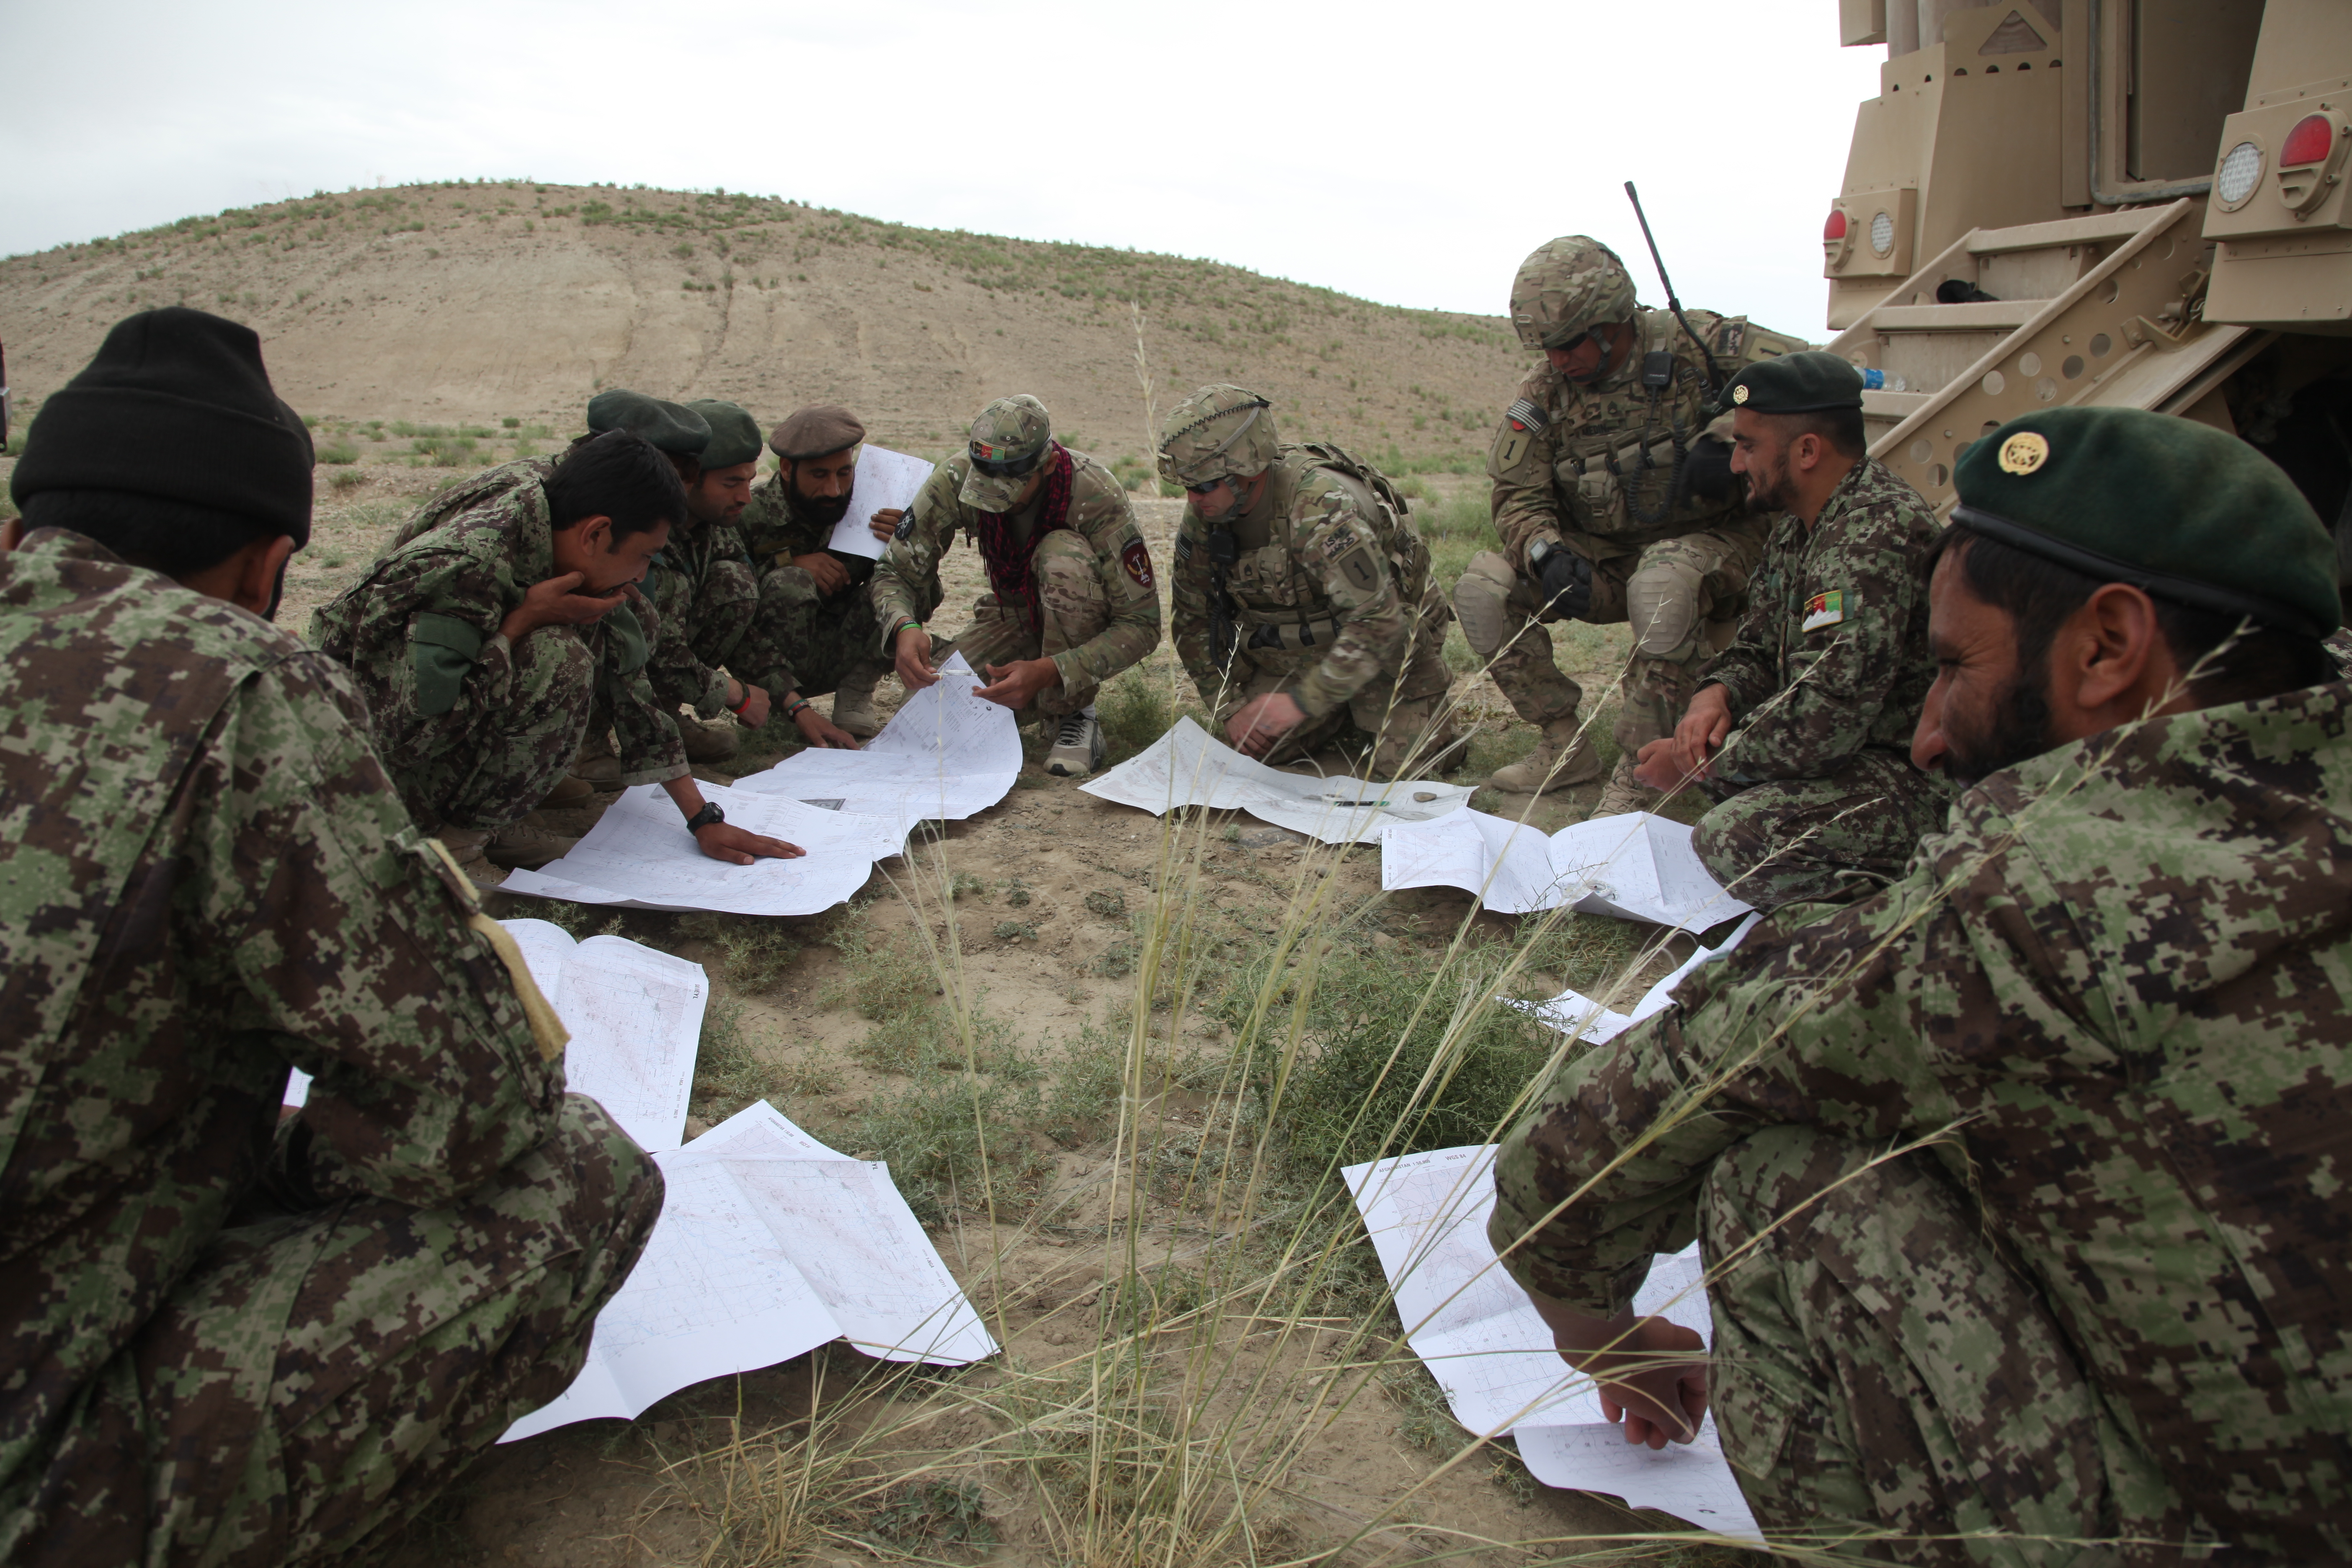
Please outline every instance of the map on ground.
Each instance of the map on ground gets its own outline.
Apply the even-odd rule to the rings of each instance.
[[[1367,782],[1350,777],[1321,777],[1282,771],[1226,746],[1188,716],[1180,718],[1165,735],[1135,757],[1079,787],[1087,794],[1159,815],[1181,805],[1237,810],[1328,844],[1369,843],[1391,825],[1429,821],[1461,810],[1475,788],[1430,781]]]
[[[1696,931],[1752,910],[1714,879],[1691,847],[1692,827],[1653,814],[1628,813],[1576,823],[1547,837],[1519,822],[1471,809],[1435,819],[1385,826],[1381,833],[1383,889],[1457,886],[1478,894],[1496,913],[1519,914],[1567,905],[1578,912],[1641,921]]]

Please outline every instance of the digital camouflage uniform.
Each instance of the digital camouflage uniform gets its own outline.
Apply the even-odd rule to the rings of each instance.
[[[689,519],[655,556],[646,585],[658,614],[659,628],[645,670],[654,696],[666,706],[687,705],[701,719],[715,719],[728,709],[729,674],[742,652],[759,610],[760,588],[736,523]]]
[[[1694,847],[1716,879],[1760,909],[1805,900],[1841,901],[1867,894],[1902,875],[1920,837],[1941,827],[1949,799],[1948,786],[1910,762],[1912,732],[1937,669],[1927,639],[1927,557],[1939,532],[1932,513],[1911,487],[1873,458],[1864,458],[1837,485],[1810,530],[1793,514],[1780,518],[1734,641],[1700,673],[1699,683],[1724,687],[1734,725],[1713,763],[1708,791],[1719,800],[1695,829]]]
[[[793,503],[790,479],[780,471],[758,486],[738,523],[758,577],[755,629],[746,640],[741,661],[752,679],[777,695],[792,690],[809,697],[836,690],[859,666],[872,661],[882,637],[874,598],[874,563],[859,558],[842,558],[851,575],[850,586],[830,596],[820,592],[811,573],[792,563],[794,558],[825,552],[835,525],[801,517]],[[927,620],[942,598],[934,559],[930,574],[909,598],[920,607],[914,618]]]
[[[1055,445],[1073,464],[1066,528],[1052,530],[1035,542],[1030,564],[1038,586],[1040,626],[1031,627],[1024,604],[1005,602],[994,587],[974,602],[971,624],[951,640],[976,673],[1015,660],[1052,658],[1062,684],[1039,693],[1034,703],[1041,716],[1062,719],[1091,705],[1101,684],[1147,657],[1161,640],[1161,615],[1151,562],[1123,487],[1095,458]],[[877,630],[870,647],[888,657],[904,621],[924,619],[926,600],[936,605],[940,563],[961,530],[977,550],[982,513],[961,499],[973,467],[969,453],[959,453],[933,469],[878,563],[871,587]],[[1034,526],[1043,492],[1008,517],[1016,538],[1026,538]],[[934,660],[950,651],[934,632]]]
[[[1878,1553],[1926,1563],[2070,1562],[2074,1549],[2026,1541],[1920,1542],[1960,1531],[2156,1542],[2080,1561],[2166,1563],[2178,1543],[2228,1542],[2220,1561],[2344,1562],[2352,1543],[2352,689],[2339,683],[2173,717],[2066,745],[1990,777],[1956,801],[1950,832],[1923,841],[1904,880],[1813,924],[1781,921],[1682,986],[1667,1012],[1559,1069],[1500,1152],[1491,1237],[1516,1276],[1528,1290],[1604,1317],[1627,1305],[1654,1254],[1698,1239],[1713,1277],[1710,1395],[1725,1449],[1765,1531],[1789,1542],[1858,1528],[1911,1538]],[[1873,1164],[1874,1157],[1931,1135],[1936,1144]]]
[[[659,1173],[593,1101],[566,1095],[461,879],[419,838],[368,745],[359,699],[332,663],[254,616],[120,562],[81,535],[45,529],[0,564],[0,883],[10,903],[0,927],[0,1558],[13,1564],[265,1564],[313,1560],[383,1542],[512,1421],[561,1393],[583,1363],[594,1314],[626,1276],[661,1205]],[[289,1063],[316,1076],[306,1109],[278,1121]]]
[[[543,485],[553,474],[558,459],[541,457],[517,459],[493,467],[449,486],[427,499],[396,533],[394,547],[404,544],[457,515],[506,495],[518,488],[534,484]]]
[[[408,808],[425,830],[496,828],[521,819],[564,773],[586,732],[592,700],[609,709],[618,739],[624,785],[667,781],[688,773],[673,711],[652,692],[645,668],[659,633],[657,612],[640,595],[589,626],[541,626],[513,646],[498,628],[533,584],[555,576],[547,491],[534,481],[510,488],[379,558],[365,578],[316,613],[310,639],[350,669],[367,703],[372,737]]]

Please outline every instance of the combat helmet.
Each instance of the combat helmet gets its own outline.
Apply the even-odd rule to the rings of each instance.
[[[1043,404],[1031,395],[1015,395],[995,400],[984,407],[970,426],[968,449],[971,468],[958,493],[961,502],[981,511],[1000,514],[1011,510],[1024,485],[1052,448],[1050,416]]]
[[[1636,300],[1634,284],[1619,258],[1606,246],[1586,236],[1566,236],[1546,242],[1528,257],[1515,276],[1510,297],[1510,318],[1523,345],[1531,350],[1564,347],[1594,325],[1620,323],[1634,316]]]
[[[1278,438],[1268,399],[1234,384],[1218,384],[1201,388],[1180,403],[1168,417],[1159,453],[1159,472],[1163,479],[1188,489],[1211,485],[1224,478],[1249,479],[1264,471],[1274,460]]]

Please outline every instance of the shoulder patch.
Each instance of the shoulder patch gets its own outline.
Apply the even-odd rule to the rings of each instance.
[[[1506,417],[1516,431],[1541,431],[1549,422],[1549,416],[1542,408],[1528,399],[1522,397],[1513,402],[1506,411]]]
[[[894,541],[902,541],[911,537],[916,529],[916,517],[914,509],[911,505],[904,510],[893,534]]]
[[[1829,591],[1811,596],[1800,631],[1806,633],[1840,624],[1845,619],[1844,591]]]
[[[1349,585],[1359,593],[1369,594],[1375,590],[1379,583],[1378,570],[1368,549],[1360,544],[1337,560],[1336,565]]]
[[[1131,539],[1121,551],[1119,559],[1121,565],[1129,578],[1140,587],[1148,591],[1155,586],[1149,550],[1141,539]]]

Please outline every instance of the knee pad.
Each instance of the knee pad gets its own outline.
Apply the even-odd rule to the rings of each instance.
[[[1516,585],[1516,576],[1505,556],[1488,551],[1473,557],[1453,591],[1454,609],[1469,647],[1483,659],[1492,658],[1517,627],[1507,603]]]
[[[1685,658],[1695,651],[1701,628],[1703,574],[1693,563],[1668,562],[1639,568],[1626,583],[1627,615],[1639,653],[1672,661]]]

